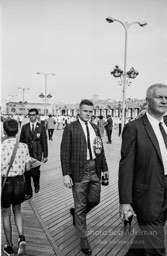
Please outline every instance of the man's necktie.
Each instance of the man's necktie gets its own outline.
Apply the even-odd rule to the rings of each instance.
[[[34,124],[32,124],[32,135],[34,132]]]
[[[87,133],[87,143],[90,157],[90,160],[94,159],[92,157],[91,145],[90,142],[90,136],[89,132],[88,123],[86,122],[85,121]]]
[[[164,140],[166,147],[167,149],[167,135],[163,126],[161,122],[160,121],[159,126],[160,130]]]

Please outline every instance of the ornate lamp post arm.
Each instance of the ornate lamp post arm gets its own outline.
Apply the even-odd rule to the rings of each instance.
[[[124,63],[123,80],[123,89],[122,106],[122,121],[121,134],[124,126],[125,120],[125,107],[126,91],[126,79],[127,75],[126,71],[127,67],[127,45],[128,31],[130,26],[134,24],[137,24],[143,27],[144,26],[148,25],[147,24],[146,22],[134,22],[130,23],[126,22],[125,23],[119,20],[112,18],[106,18],[107,22],[112,23],[115,21],[119,22],[123,27],[125,32],[125,40],[124,57]]]
[[[35,73],[44,75],[45,79],[45,89],[44,102],[45,102],[44,105],[45,103],[44,110],[44,114],[46,117],[46,105],[47,91],[47,79],[48,75],[50,75],[54,76],[56,74],[52,73],[49,73],[37,72]]]

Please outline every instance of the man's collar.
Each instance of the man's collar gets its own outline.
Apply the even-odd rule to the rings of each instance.
[[[79,118],[79,120],[81,124],[84,124],[87,123]],[[88,124],[90,121],[87,121]]]
[[[37,125],[38,121],[32,122],[30,121],[31,126],[32,124]]]
[[[148,118],[150,121],[155,123],[158,124],[161,122],[162,123],[164,123],[163,116],[160,121],[155,118],[147,112],[146,113],[146,114]]]

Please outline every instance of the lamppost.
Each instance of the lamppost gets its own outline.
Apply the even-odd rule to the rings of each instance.
[[[123,84],[123,78],[122,80],[123,74],[123,70],[120,69],[118,65],[117,64],[111,73],[111,75],[112,75],[116,78],[120,78],[120,81],[118,81],[118,84],[121,85]],[[130,79],[134,79],[138,76],[136,75],[139,75],[139,72],[137,71],[132,67],[126,74],[126,83],[129,87],[131,84],[132,83],[128,80]]]
[[[124,59],[124,69],[122,74],[123,78],[123,89],[122,106],[122,121],[121,134],[124,126],[125,121],[124,123],[125,115],[125,106],[126,92],[126,88],[127,72],[126,73],[127,65],[127,39],[129,27],[134,24],[137,24],[142,27],[146,26],[148,24],[145,22],[137,22],[139,21],[129,23],[127,22],[123,22],[119,20],[112,18],[106,18],[106,21],[110,23],[113,23],[114,21],[118,22],[123,26],[125,33],[125,42]]]
[[[12,101],[13,103],[13,98],[16,96],[18,96],[13,94],[9,94],[7,95],[12,97]]]
[[[24,96],[25,90],[30,90],[30,88],[20,87],[17,88],[23,90],[23,114],[25,112],[24,101]]]
[[[40,74],[44,75],[45,79],[45,94],[41,93],[39,96],[40,98],[44,98],[45,103],[44,112],[45,117],[46,115],[46,103],[47,97],[48,99],[52,97],[53,96],[49,93],[47,96],[47,77],[50,75],[55,76],[55,74],[54,73],[50,73],[36,72],[39,76]]]
[[[25,90],[30,90],[30,88],[20,87],[18,87],[18,89],[22,89],[23,91],[23,106],[24,104],[24,94]]]
[[[116,78],[120,78],[120,81],[118,81],[118,84],[121,85],[123,84],[123,70],[119,68],[119,67],[117,64],[111,73],[111,75],[112,75]],[[131,85],[131,81],[128,80],[130,79],[134,79],[138,76],[136,75],[139,75],[139,72],[137,71],[132,67],[127,73],[126,71],[126,83],[129,87]],[[126,102],[126,98],[125,101],[125,117],[126,115],[126,111],[127,107]]]

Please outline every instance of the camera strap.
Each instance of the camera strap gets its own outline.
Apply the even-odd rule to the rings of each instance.
[[[6,182],[10,169],[11,168],[15,158],[19,142],[19,137],[20,139],[19,133],[16,137],[16,143],[14,147],[12,155],[10,160],[9,167],[8,167],[6,175],[2,185],[1,193],[1,195],[5,186]]]

